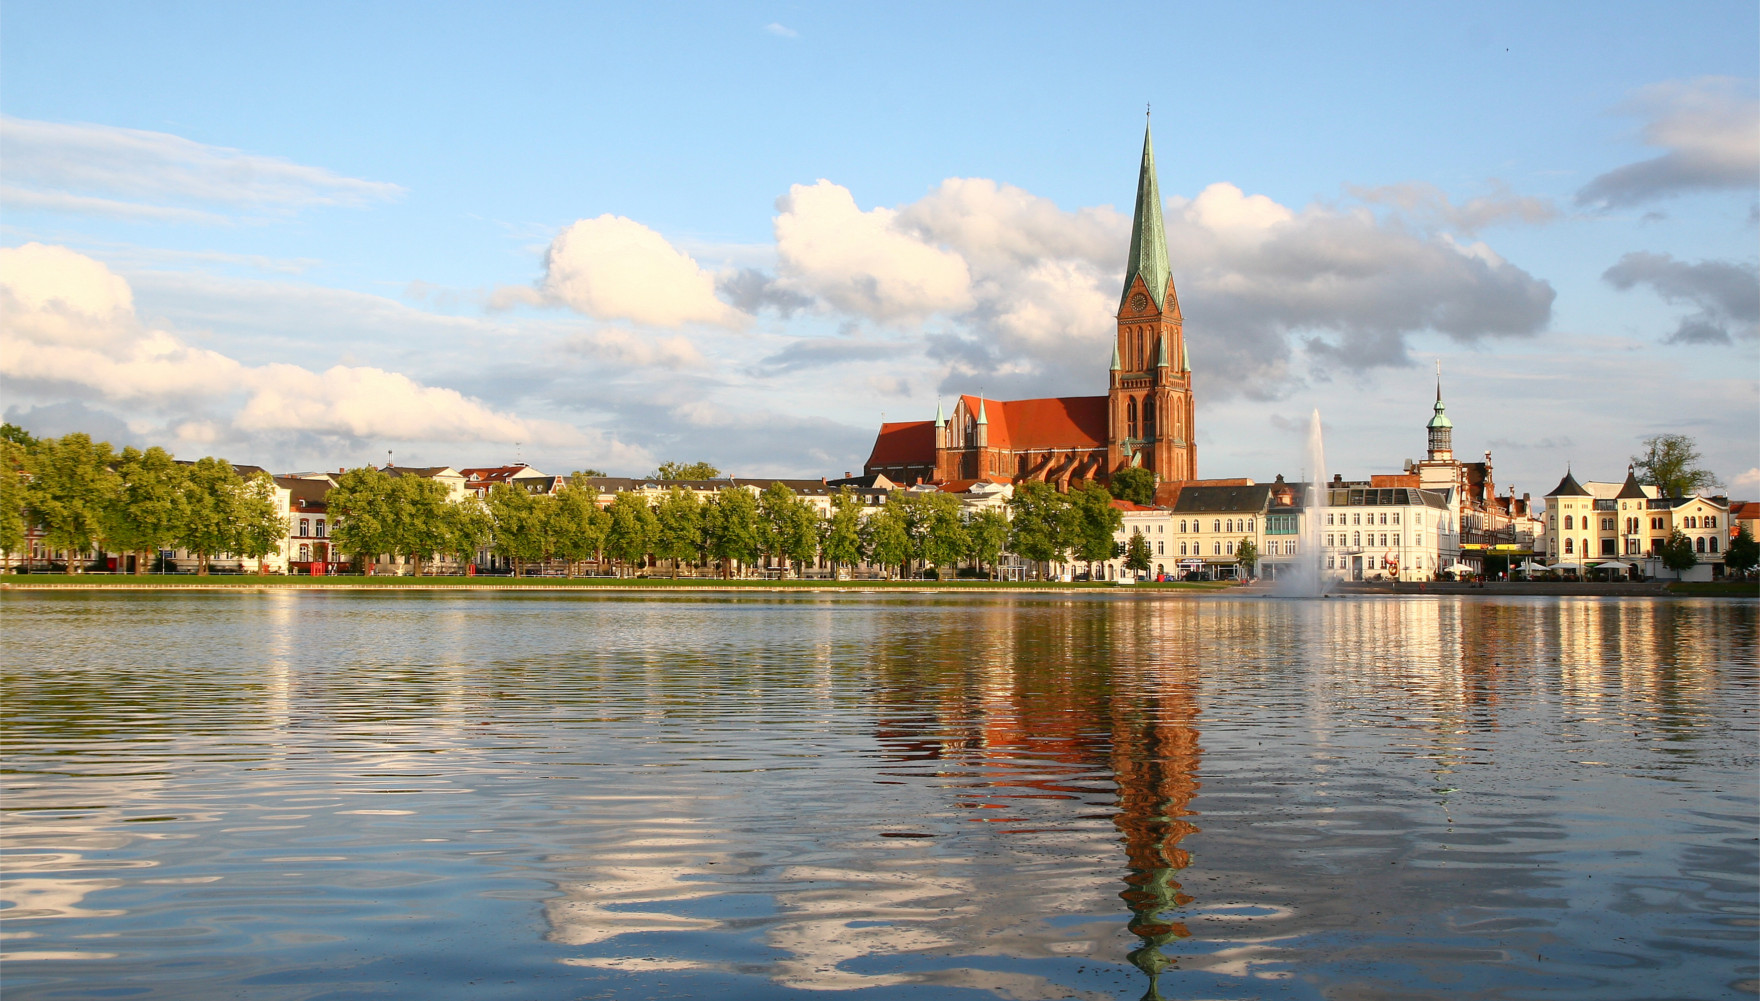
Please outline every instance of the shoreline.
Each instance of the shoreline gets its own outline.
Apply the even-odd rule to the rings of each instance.
[[[1005,594],[1107,594],[1145,597],[1202,596],[1279,597],[1270,585],[1239,586],[1213,583],[1154,583],[1119,586],[1108,582],[876,581],[796,581],[641,578],[512,579],[383,577],[379,578],[306,578],[220,577],[168,579],[138,578],[91,580],[84,575],[18,575],[50,578],[37,580],[0,580],[0,592],[95,591],[214,592],[493,592],[522,591],[577,594],[603,592],[657,594],[672,592],[722,593]],[[1447,596],[1488,597],[1724,597],[1760,599],[1760,586],[1742,582],[1699,583],[1659,582],[1511,582],[1476,584],[1445,582],[1370,584],[1350,582],[1329,590],[1327,597],[1408,597]]]

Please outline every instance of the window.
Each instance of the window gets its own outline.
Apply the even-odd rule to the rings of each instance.
[[[1564,530],[1570,530],[1574,528],[1574,520],[1572,515],[1566,515],[1564,519]]]
[[[1614,519],[1611,517],[1605,517],[1601,519],[1601,530],[1610,531],[1614,530]]]
[[[1361,546],[1361,534],[1353,531],[1352,536],[1352,546]]]
[[[1379,515],[1379,524],[1384,525],[1388,524],[1388,514],[1384,512]]]
[[[1228,555],[1233,555],[1234,551],[1234,543],[1232,541],[1225,543],[1225,550]]]
[[[1186,520],[1180,520],[1179,527],[1178,531],[1183,533],[1187,531]]]
[[[1718,520],[1716,516],[1708,516],[1706,519],[1706,527],[1709,528],[1714,529],[1718,527]]]
[[[1567,537],[1564,541],[1564,552],[1567,554],[1571,554],[1574,552],[1573,543],[1575,541]]]
[[[1352,525],[1361,525],[1361,513],[1352,513]]]
[[[1380,537],[1379,545],[1385,548],[1388,544],[1388,533],[1381,533],[1379,539]]]
[[[1334,569],[1334,557],[1329,556],[1326,563],[1327,569]]]
[[[1329,533],[1325,535],[1324,543],[1326,547],[1330,547],[1334,546],[1334,538],[1333,534]]]
[[[1213,545],[1213,555],[1222,555],[1222,550],[1221,543],[1216,541]]]
[[[1697,528],[1697,520],[1694,516],[1689,516],[1684,519],[1684,527],[1689,528]]]
[[[1187,543],[1181,541],[1180,545],[1179,554],[1183,556],[1187,555]]]
[[[325,524],[324,519],[320,518],[315,521],[315,536],[321,538],[325,536]]]
[[[1664,527],[1664,519],[1661,517],[1652,517],[1650,520],[1652,530],[1662,530]]]
[[[1127,438],[1138,438],[1138,409],[1135,397],[1127,399],[1126,417],[1127,423]]]
[[[1398,525],[1400,522],[1400,516],[1399,512],[1394,512],[1392,516],[1393,524]]]
[[[1213,519],[1213,532],[1220,532],[1222,529],[1222,524],[1220,519]]]
[[[1414,524],[1418,526],[1422,526],[1424,522],[1424,515],[1422,511],[1414,513]]]
[[[1392,546],[1397,547],[1401,547],[1401,536],[1396,532],[1393,536]]]
[[[1701,537],[1695,540],[1696,544],[1696,551],[1700,553],[1706,552],[1705,538]]]
[[[299,553],[298,560],[301,562],[309,562],[311,558],[311,548],[309,544],[301,544],[299,547]]]
[[[305,537],[310,535],[310,520],[301,518],[299,522],[299,536]]]
[[[1334,525],[1334,516],[1332,513],[1328,513],[1326,517],[1326,525]]]
[[[1225,530],[1231,533],[1234,531],[1234,520],[1229,518],[1226,522],[1226,528]]]
[[[1418,532],[1414,534],[1414,545],[1420,547],[1424,546],[1424,537],[1422,532]]]
[[[1718,544],[1718,540],[1715,536],[1708,539],[1709,552],[1714,554],[1719,552]]]
[[[1165,555],[1165,542],[1156,542],[1156,549],[1157,555]]]
[[[1157,534],[1164,534],[1165,528],[1166,526],[1163,524],[1156,524],[1156,530]]]
[[[1253,519],[1249,518],[1246,521],[1244,531],[1250,532],[1254,530]]]
[[[1286,555],[1296,555],[1297,551],[1297,544],[1294,540],[1284,542],[1284,551]]]
[[[1637,539],[1633,538],[1627,540],[1626,554],[1631,555],[1637,555],[1639,552],[1639,543]]]

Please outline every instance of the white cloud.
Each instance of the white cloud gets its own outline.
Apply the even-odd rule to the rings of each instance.
[[[774,222],[781,284],[789,290],[819,298],[840,310],[884,321],[915,321],[936,313],[960,313],[973,305],[970,270],[961,255],[932,245],[898,224],[897,211],[880,207],[863,213],[848,190],[823,179],[812,185],[795,185],[778,202],[779,213]]]
[[[170,331],[143,327],[135,313],[129,284],[100,263],[66,248],[33,244],[0,250],[0,305],[5,308],[0,330],[0,371],[12,385],[72,388],[101,398],[174,412],[194,406],[226,407],[231,400],[243,399],[230,423],[239,431],[403,440],[566,443],[584,440],[579,431],[557,423],[528,421],[496,411],[451,389],[421,385],[403,375],[367,366],[335,366],[321,373],[282,362],[250,367],[217,352],[188,345]],[[216,432],[202,431],[204,420],[179,423],[177,433],[190,441],[212,441]]]
[[[284,211],[313,206],[358,206],[398,197],[404,192],[398,185],[352,178],[324,169],[225,147],[204,144],[170,134],[100,125],[59,123],[0,117],[0,154],[6,162],[8,204],[109,216],[213,222],[225,218],[211,209]]]
[[[777,22],[771,22],[765,26],[765,31],[776,36],[793,39],[799,37],[799,33],[797,31]]]
[[[1755,191],[1760,173],[1760,102],[1755,99],[1753,81],[1729,77],[1704,77],[1688,81],[1669,81],[1639,89],[1621,110],[1646,119],[1640,133],[1645,145],[1666,150],[1660,156],[1620,167],[1594,178],[1575,196],[1578,204],[1612,208],[1635,205],[1693,191],[1722,190]]]
[[[701,367],[706,361],[694,343],[682,336],[659,337],[638,335],[623,328],[602,328],[569,338],[564,345],[567,349],[615,364],[643,368],[685,369]]]
[[[672,328],[695,322],[736,328],[750,319],[716,297],[714,276],[652,229],[630,219],[608,214],[575,222],[552,241],[546,257],[545,274],[536,292],[515,287],[498,290],[492,306],[504,307],[518,303],[557,302],[596,319],[629,320],[639,324]]]
[[[1740,490],[1760,491],[1760,467],[1751,467],[1750,469],[1733,477],[1731,483],[1732,488]]]

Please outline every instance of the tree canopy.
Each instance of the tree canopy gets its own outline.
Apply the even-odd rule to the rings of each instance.
[[[1684,497],[1715,488],[1718,484],[1716,476],[1701,465],[1702,457],[1694,440],[1685,434],[1656,434],[1642,440],[1643,450],[1631,459],[1640,482],[1656,486],[1664,496]]]
[[[1112,474],[1109,490],[1113,497],[1142,505],[1148,505],[1153,502],[1157,481],[1157,477],[1153,471],[1141,467],[1131,466]]]
[[[1738,525],[1736,533],[1731,539],[1726,550],[1725,559],[1726,566],[1730,569],[1744,574],[1753,570],[1760,561],[1760,543],[1747,531],[1746,526]]]
[[[1693,548],[1692,540],[1677,528],[1669,536],[1658,548],[1658,554],[1667,568],[1681,574],[1697,565],[1698,560]]]
[[[721,472],[718,468],[706,461],[701,460],[687,463],[670,461],[661,463],[650,478],[659,480],[707,480],[721,477]]]

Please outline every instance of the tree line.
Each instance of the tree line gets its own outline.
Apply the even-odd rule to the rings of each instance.
[[[276,504],[273,479],[261,472],[245,479],[226,460],[209,457],[182,463],[160,447],[114,451],[107,442],[95,442],[84,432],[39,439],[8,423],[0,434],[0,549],[10,555],[25,551],[27,525],[37,525],[48,549],[68,552],[67,572],[80,573],[90,553],[109,552],[134,554],[136,573],[145,573],[152,555],[162,549],[183,549],[197,558],[199,574],[208,574],[211,559],[222,554],[257,560],[278,552],[287,529]],[[27,567],[35,555],[26,553]]]

